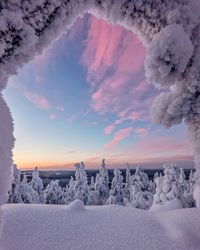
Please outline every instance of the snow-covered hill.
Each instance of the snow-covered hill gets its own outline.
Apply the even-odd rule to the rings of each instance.
[[[137,209],[118,206],[96,206],[86,207],[79,201],[77,200],[68,206],[50,205],[4,205],[2,208],[2,220],[3,224],[0,244],[2,250],[61,250],[65,249],[70,250],[85,250],[89,249],[102,250],[124,250],[129,249],[142,250],[146,249],[151,250],[155,250],[159,249],[166,250],[170,250],[174,249],[181,250],[196,250],[200,249],[200,208],[181,209],[157,213]]]

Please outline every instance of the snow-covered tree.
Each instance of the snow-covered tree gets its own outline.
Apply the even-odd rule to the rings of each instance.
[[[194,194],[194,190],[196,186],[196,184],[200,183],[200,180],[198,180],[198,172],[193,170],[191,170],[189,176],[188,184],[188,188],[187,203],[188,207],[194,207],[196,204]],[[197,193],[197,189],[195,192],[195,196]]]
[[[76,171],[75,174],[74,191],[74,199],[77,199],[81,200],[84,204],[87,204],[88,200],[88,192],[89,192],[88,188],[88,184],[87,175],[85,170],[85,166],[83,162],[80,163],[82,164],[76,163],[78,164],[75,164]]]
[[[150,191],[150,182],[148,176],[145,172],[141,170],[139,166],[136,169],[135,174],[130,177],[130,185],[132,185],[137,184],[137,185],[141,191]]]
[[[92,176],[91,179],[90,183],[89,188],[90,191],[95,189],[95,183],[94,176]]]
[[[130,201],[127,205],[135,208],[145,209],[149,209],[153,202],[153,196],[151,192],[147,191],[141,191],[137,185],[135,184],[136,185],[132,185],[130,189]]]
[[[92,176],[91,179],[89,187],[89,191],[88,200],[87,204],[90,205],[98,205],[99,203],[99,194],[95,189],[95,185],[94,176]]]
[[[163,180],[164,178],[161,174],[160,176],[156,176],[154,180],[156,187],[155,193],[153,197],[153,203],[157,205],[161,205],[163,204],[162,201],[162,196]]]
[[[140,170],[138,166],[134,175],[130,177],[130,184],[131,182],[130,189],[130,197],[129,202],[125,201],[126,205],[131,206],[135,208],[147,209],[152,205],[153,199],[153,195],[150,191],[150,187],[149,180],[147,174]]]
[[[74,179],[72,175],[70,179],[70,180],[66,188],[66,196],[65,201],[66,199],[66,204],[68,204],[72,202],[73,200],[74,202]]]
[[[39,201],[38,196],[36,192],[32,187],[27,181],[27,177],[24,173],[23,179],[20,185],[20,188],[21,198],[23,201],[23,203],[27,203],[34,204],[39,203]]]
[[[50,182],[47,186],[44,193],[45,201],[46,204],[65,204],[65,199],[63,191],[59,184],[59,182],[58,180],[54,180]]]
[[[154,200],[152,208],[163,206],[167,207],[168,209],[175,208],[179,208],[183,207],[183,204],[181,200],[181,187],[179,177],[180,179],[180,171],[177,167],[175,163],[171,162],[173,163],[167,163],[163,165],[164,169],[164,176],[158,177],[156,179],[156,192],[154,195]]]
[[[189,191],[188,188],[188,181],[186,180],[186,176],[184,171],[181,167],[180,169],[179,180],[180,190],[181,194],[184,194]]]
[[[194,205],[194,201],[192,193],[190,193],[189,186],[189,181],[186,180],[186,177],[183,169],[181,168],[180,167],[179,181],[180,195],[180,199],[182,203],[183,207],[192,207]]]
[[[89,190],[88,200],[87,205],[99,205],[99,193],[95,190]]]
[[[127,162],[126,173],[126,181],[124,189],[125,195],[126,198],[129,199],[130,199],[130,179],[131,175],[129,165]]]
[[[8,202],[11,203],[21,203],[23,202],[21,197],[20,188],[20,183],[21,185],[20,179],[21,171],[17,169],[17,165],[14,164],[13,167],[13,176],[11,184],[11,188],[9,192],[9,197]]]
[[[99,172],[96,176],[95,185],[95,191],[98,193],[99,197],[99,205],[104,205],[107,200],[109,196],[109,179],[108,172],[106,168],[105,162],[105,158],[104,160],[103,158],[101,166],[99,170]]]
[[[108,200],[106,201],[105,205],[119,205],[119,204],[116,198],[116,195],[114,195],[114,189],[113,191],[111,188],[110,193]],[[122,205],[121,203],[120,205]]]
[[[180,190],[179,175],[179,171],[175,163],[171,162],[173,163],[165,164],[164,165],[164,176],[162,192],[162,199],[164,204],[165,202],[173,199],[176,198],[180,199],[181,194]]]
[[[40,203],[44,203],[44,197],[43,186],[43,182],[39,175],[39,172],[37,167],[35,167],[34,171],[32,173],[32,179],[30,183],[30,184],[32,187],[36,192],[38,196],[39,201]]]
[[[114,202],[114,199],[116,203],[114,204],[122,205],[124,204],[124,195],[125,197],[124,188],[123,177],[120,170],[118,169],[114,169],[114,175],[111,186],[110,195],[106,203],[107,204],[111,204],[110,202]],[[113,204],[115,203],[111,203]]]
[[[196,178],[195,171],[193,170],[191,170],[189,175],[188,188],[190,193],[192,193],[194,188],[197,177]]]
[[[159,175],[158,172],[157,171],[154,175],[153,180],[154,182]]]

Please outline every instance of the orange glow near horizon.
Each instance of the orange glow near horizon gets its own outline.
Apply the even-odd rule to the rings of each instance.
[[[191,168],[193,160],[191,155],[185,156],[187,155],[180,155],[178,156],[170,157],[166,157],[164,156],[159,158],[153,157],[144,157],[143,160],[139,159],[131,160],[132,159],[123,160],[119,159],[105,158],[109,160],[106,161],[108,169],[109,168],[117,167],[120,168],[125,168],[126,166],[127,161],[132,169],[138,165],[140,165],[142,168],[144,163],[145,166],[153,166],[155,163],[157,167],[159,164],[162,169],[162,165],[166,162],[170,162],[171,161],[176,162],[181,166],[181,162],[186,162],[191,163]],[[57,161],[51,162],[44,162],[40,163],[38,162],[18,161],[14,161],[17,165],[19,169],[24,170],[32,170],[33,168],[37,166],[40,170],[74,170],[74,165],[76,162],[80,162],[81,161],[61,162],[55,162]],[[98,157],[94,157],[95,159],[91,161],[90,159],[85,159],[84,163],[85,163],[87,169],[98,169],[101,163],[101,158],[97,159],[96,158]]]

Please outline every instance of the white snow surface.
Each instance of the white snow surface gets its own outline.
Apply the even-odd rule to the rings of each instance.
[[[168,211],[176,209],[180,209],[183,208],[182,204],[180,200],[176,198],[173,199],[169,201],[167,201],[163,204],[159,204],[153,203],[153,204],[150,209],[150,211],[157,212],[164,211]]]
[[[157,213],[126,207],[114,205],[106,206],[86,206],[84,210],[80,201],[75,201],[70,206],[58,205],[40,205],[16,204],[18,205],[8,204],[2,206],[2,227],[0,243],[0,250],[59,250],[63,249],[72,250],[85,250],[89,249],[102,250],[130,250],[128,249],[142,250],[146,249],[151,250],[175,250],[195,250],[200,249],[200,238],[199,234],[200,228],[200,208],[179,209],[171,211]]]

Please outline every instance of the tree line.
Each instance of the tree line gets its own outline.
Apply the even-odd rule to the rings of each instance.
[[[13,177],[9,196],[8,203],[19,203],[42,204],[69,204],[77,199],[81,200],[85,205],[108,205],[112,204],[128,206],[143,209],[149,209],[153,204],[162,205],[175,199],[179,201],[182,207],[192,207],[195,203],[192,195],[196,178],[195,172],[191,171],[187,181],[183,168],[179,168],[173,163],[164,164],[164,173],[162,174],[155,173],[153,180],[149,180],[147,173],[137,167],[134,175],[131,175],[130,169],[127,165],[125,179],[124,179],[120,170],[118,169],[114,169],[113,178],[110,184],[108,173],[104,159],[102,162],[98,172],[95,177],[92,176],[89,184],[84,162],[75,164],[75,178],[72,176],[65,188],[61,187],[58,180],[53,180],[44,188],[43,182],[39,175],[37,166],[32,173],[32,179],[28,182],[25,173],[22,180],[20,178],[21,172],[15,164],[13,167]]]

